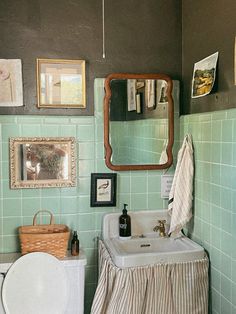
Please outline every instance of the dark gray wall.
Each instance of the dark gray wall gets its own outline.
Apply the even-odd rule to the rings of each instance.
[[[174,0],[150,0],[146,1],[128,0],[111,0],[105,1],[105,13],[106,59],[102,59],[102,0],[0,0],[0,37],[1,41],[0,58],[21,58],[23,63],[24,99],[25,106],[21,108],[0,108],[0,114],[31,114],[72,115],[93,115],[93,82],[95,77],[103,77],[112,72],[162,72],[168,74],[174,79],[180,79],[181,75],[181,2]],[[37,109],[35,70],[35,58],[85,59],[87,63],[86,67],[87,81],[87,109]]]
[[[201,0],[182,0],[182,10],[183,24],[182,28],[183,48],[182,62],[183,66],[182,73],[183,83],[182,85],[183,89],[182,114],[211,111],[225,109],[235,107],[236,101],[236,87],[234,84],[234,45],[236,25],[236,20],[235,16],[236,8],[236,0],[228,0],[224,1],[220,0],[209,1]],[[219,55],[215,91],[209,95],[201,98],[191,99],[191,83],[194,63],[216,52],[219,51]]]

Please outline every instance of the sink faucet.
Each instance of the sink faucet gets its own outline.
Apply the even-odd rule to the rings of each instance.
[[[154,232],[158,232],[159,230],[159,235],[160,237],[164,237],[166,236],[165,227],[166,220],[158,220],[158,222],[159,224],[154,227],[153,230]]]

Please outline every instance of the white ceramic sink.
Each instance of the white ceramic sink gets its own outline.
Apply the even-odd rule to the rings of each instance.
[[[158,233],[153,233],[153,227],[157,224],[157,220],[162,219],[167,219],[167,231],[169,219],[167,211],[143,211],[129,213],[131,217],[132,238],[127,240],[120,240],[118,233],[118,220],[119,214],[114,214],[114,213],[105,215],[103,221],[103,240],[111,256],[113,261],[117,266],[122,268],[129,267],[149,265],[157,263],[170,263],[191,261],[203,258],[205,253],[203,248],[199,245],[183,235],[177,238],[159,237]]]

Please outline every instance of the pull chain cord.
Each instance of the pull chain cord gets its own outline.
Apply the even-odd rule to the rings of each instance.
[[[102,55],[103,59],[107,58],[105,56],[105,0],[102,0],[102,37],[103,45],[102,49],[103,51]]]

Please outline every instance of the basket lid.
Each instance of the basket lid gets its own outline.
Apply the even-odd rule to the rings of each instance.
[[[35,252],[23,256],[14,263],[9,270],[4,281],[2,289],[2,295],[3,303],[6,313],[17,314],[33,313],[37,314],[44,313],[53,314],[57,313],[60,314],[64,313],[67,304],[68,294],[68,287],[66,271],[62,263],[56,258],[50,254],[39,252]]]

